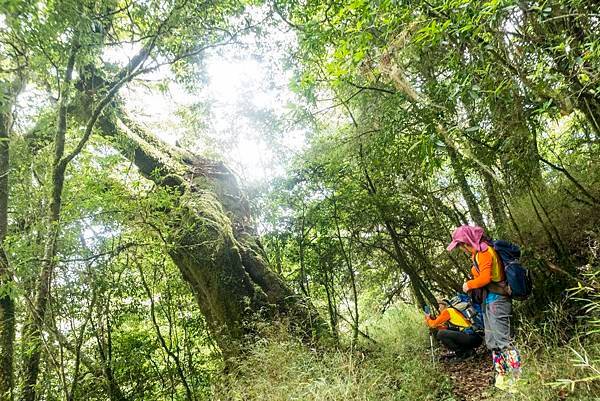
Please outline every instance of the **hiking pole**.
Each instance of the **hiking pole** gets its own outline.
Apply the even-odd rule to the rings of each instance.
[[[429,334],[430,344],[432,360],[432,363],[435,363],[435,359],[433,343],[433,336],[430,329]]]
[[[432,363],[435,363],[435,357],[433,343],[433,336],[431,330],[432,329],[429,329],[430,349],[431,351]],[[423,308],[425,314],[429,315],[430,313],[430,309],[428,305],[425,305]]]

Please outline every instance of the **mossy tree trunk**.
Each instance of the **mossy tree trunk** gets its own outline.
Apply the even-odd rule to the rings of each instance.
[[[70,89],[75,63],[75,59],[79,46],[75,37],[72,41],[62,86],[55,129],[54,146],[54,156],[52,165],[51,186],[48,213],[46,220],[47,229],[46,236],[35,298],[31,312],[23,327],[23,374],[22,393],[20,397],[21,401],[34,401],[37,397],[37,381],[40,370],[43,340],[42,327],[43,329],[48,304],[53,272],[56,265],[57,244],[60,228],[60,219],[62,204],[62,196],[65,180],[65,174],[68,163],[64,159],[67,128],[67,112],[69,101]]]
[[[134,162],[142,175],[164,188],[171,188],[177,199],[177,205],[167,212],[169,223],[168,253],[180,270],[184,278],[190,285],[211,332],[227,360],[243,353],[245,345],[257,334],[261,324],[287,319],[295,330],[307,339],[328,332],[319,316],[309,302],[293,293],[285,283],[268,265],[266,256],[256,239],[249,212],[249,206],[232,172],[223,164],[168,146],[146,132],[127,116],[116,103],[112,105],[112,113],[107,113],[98,123],[103,136],[113,138],[123,154]]]
[[[0,84],[0,208],[0,285],[3,289],[0,299],[0,400],[13,400],[14,374],[14,346],[16,322],[15,317],[15,302],[12,294],[11,287],[14,283],[7,256],[4,246],[4,242],[8,232],[10,153],[10,134],[13,124],[13,113],[17,96],[23,88],[25,80],[20,71],[11,81]]]

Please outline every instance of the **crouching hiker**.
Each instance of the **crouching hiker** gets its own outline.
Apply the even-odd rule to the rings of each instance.
[[[495,372],[495,387],[512,392],[516,391],[515,386],[520,377],[521,371],[521,360],[518,352],[511,340],[511,323],[512,307],[511,298],[506,290],[506,279],[504,270],[499,256],[491,244],[486,239],[484,231],[481,227],[463,225],[455,230],[452,236],[452,241],[446,249],[450,251],[458,246],[471,258],[473,265],[470,272],[474,278],[463,283],[463,291],[469,293],[475,298],[475,302],[482,301],[484,314],[485,340],[487,348],[492,351],[492,356]]]
[[[463,361],[475,354],[475,348],[482,344],[482,338],[475,330],[470,321],[457,309],[451,306],[450,301],[445,299],[438,300],[439,315],[436,319],[432,319],[426,312],[426,320],[428,327],[438,329],[436,337],[444,346],[454,352],[454,361]]]

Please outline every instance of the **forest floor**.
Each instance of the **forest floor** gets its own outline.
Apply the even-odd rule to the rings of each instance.
[[[453,393],[457,401],[481,401],[489,399],[494,392],[494,388],[492,384],[493,373],[491,369],[491,365],[489,352],[482,346],[477,350],[477,354],[473,357],[465,361],[457,362],[450,360],[441,360],[439,363],[442,368],[451,379],[453,386]]]
[[[517,343],[525,362],[519,392],[513,395],[495,389],[492,382],[491,354],[482,344],[473,358],[462,362],[436,360],[432,363],[429,335],[421,312],[412,306],[398,305],[367,327],[368,333],[377,343],[363,343],[359,345],[342,344],[336,347],[311,348],[294,338],[282,327],[280,333],[276,327],[271,337],[254,345],[232,375],[214,385],[212,399],[216,401],[288,401],[292,400],[313,401],[405,401],[412,400],[435,401],[600,401],[600,385],[595,378],[597,368],[594,361],[600,360],[600,341],[590,338],[586,341],[581,337],[566,345],[556,342],[557,331],[552,329],[543,335],[536,331],[534,326],[523,326],[518,339],[527,339]],[[445,352],[439,344],[435,344],[435,357]]]

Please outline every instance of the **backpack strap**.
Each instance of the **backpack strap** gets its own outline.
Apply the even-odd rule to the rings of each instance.
[[[483,288],[490,292],[503,295],[510,295],[507,288],[507,280],[505,275],[504,281],[496,282],[492,281]],[[488,245],[493,249],[499,264],[500,269],[504,272],[504,266],[501,258],[499,254],[495,250],[492,245]],[[479,267],[477,260],[478,252],[476,252],[473,260],[475,269],[478,273],[480,272]],[[487,295],[485,293],[484,300]]]

